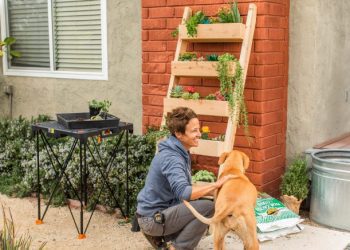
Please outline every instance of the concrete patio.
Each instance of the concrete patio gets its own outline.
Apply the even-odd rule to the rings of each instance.
[[[278,238],[272,241],[267,241],[260,243],[260,250],[300,250],[304,249],[311,250],[350,250],[350,232],[341,231],[322,227],[319,227],[303,224],[304,230],[299,233],[293,234]],[[243,249],[243,245],[235,234],[230,234],[226,236],[225,242],[226,242],[226,250],[239,250]],[[206,236],[200,243],[197,249],[202,250],[213,249],[213,243],[212,236]]]

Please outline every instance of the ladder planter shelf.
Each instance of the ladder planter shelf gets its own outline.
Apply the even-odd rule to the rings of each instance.
[[[199,142],[199,146],[197,147],[193,147],[190,149],[190,153],[193,154],[210,156],[215,157],[220,156],[221,154],[224,150],[224,142],[222,141],[206,140],[200,139]]]
[[[172,61],[171,66],[171,70],[172,74],[176,76],[189,77],[218,77],[217,69],[218,63],[219,62],[211,61]],[[236,65],[234,62],[230,62],[229,65],[230,70],[229,74],[234,76],[235,72]]]
[[[194,37],[188,36],[186,26],[181,24],[179,27],[179,38],[186,41],[201,42],[206,42],[210,43],[215,42],[239,42],[244,39],[245,29],[245,25],[241,23],[219,23],[215,24],[199,24],[197,28],[197,35]]]
[[[197,35],[193,37],[188,36],[185,23],[191,15],[192,11],[189,7],[185,7],[181,25],[179,25],[179,35],[174,60],[171,64],[171,75],[169,83],[167,95],[164,99],[164,107],[162,121],[161,125],[165,125],[165,118],[168,112],[172,111],[174,108],[182,106],[191,108],[199,115],[206,115],[213,116],[228,117],[228,121],[224,141],[205,140],[201,139],[198,147],[191,148],[191,153],[201,155],[219,157],[223,152],[232,150],[235,136],[237,123],[236,123],[239,112],[239,107],[237,102],[232,115],[227,101],[205,100],[187,100],[180,98],[171,98],[171,92],[174,86],[178,85],[181,77],[200,77],[205,78],[218,77],[217,68],[218,62],[208,61],[179,61],[179,56],[186,52],[189,43],[217,43],[241,42],[242,44],[239,60],[242,70],[243,88],[245,82],[256,22],[256,16],[257,12],[255,4],[249,4],[248,15],[247,13],[246,24],[240,23],[226,23],[204,24],[199,24],[197,28]],[[230,74],[235,75],[236,63],[232,62],[230,66]]]
[[[180,98],[164,98],[164,111],[169,112],[173,109],[180,106],[185,107],[190,107],[196,113],[200,115],[220,116],[224,116],[225,117],[229,116],[228,102],[227,101],[205,100],[204,99],[198,100],[187,100]]]

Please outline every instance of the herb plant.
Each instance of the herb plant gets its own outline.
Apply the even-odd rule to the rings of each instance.
[[[301,157],[297,157],[291,164],[287,169],[284,175],[282,176],[281,191],[283,195],[287,195],[296,197],[299,200],[304,200],[307,196],[308,192],[308,188],[309,182],[307,174],[307,164],[306,159]]]
[[[196,13],[187,20],[186,20],[185,24],[187,29],[187,34],[191,37],[195,37],[197,34],[197,28],[198,24],[208,24],[210,23],[210,19],[206,16],[204,14],[202,11],[197,11]]]

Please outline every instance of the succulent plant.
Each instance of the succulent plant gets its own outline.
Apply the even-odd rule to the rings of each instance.
[[[192,94],[191,99],[198,100],[200,99],[200,94],[197,92],[196,92]]]
[[[184,92],[181,97],[186,100],[192,99],[191,98],[191,93],[187,92]]]
[[[175,86],[171,91],[171,97],[176,98],[180,98],[182,96],[183,92],[183,87],[181,86]]]

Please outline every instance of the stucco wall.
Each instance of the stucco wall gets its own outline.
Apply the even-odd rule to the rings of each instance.
[[[295,154],[300,153],[316,144],[350,131],[350,56],[350,18],[349,14],[350,6],[350,1],[302,0],[292,0],[290,10],[290,24],[289,71],[287,141],[287,157],[291,159]],[[349,98],[346,100],[346,91],[348,91]]]
[[[28,117],[40,114],[48,114],[55,118],[55,113],[64,112],[69,112],[88,111],[88,106],[87,102],[92,99],[107,99],[113,102],[109,113],[119,116],[123,121],[133,122],[135,133],[141,133],[142,114],[141,99],[141,7],[140,0],[107,0],[107,7],[108,37],[108,65],[109,77],[107,81],[81,80],[29,77],[4,77],[6,84],[10,84],[14,86],[13,114],[15,117],[21,115]],[[2,93],[0,94],[0,110],[5,110],[7,104]]]

